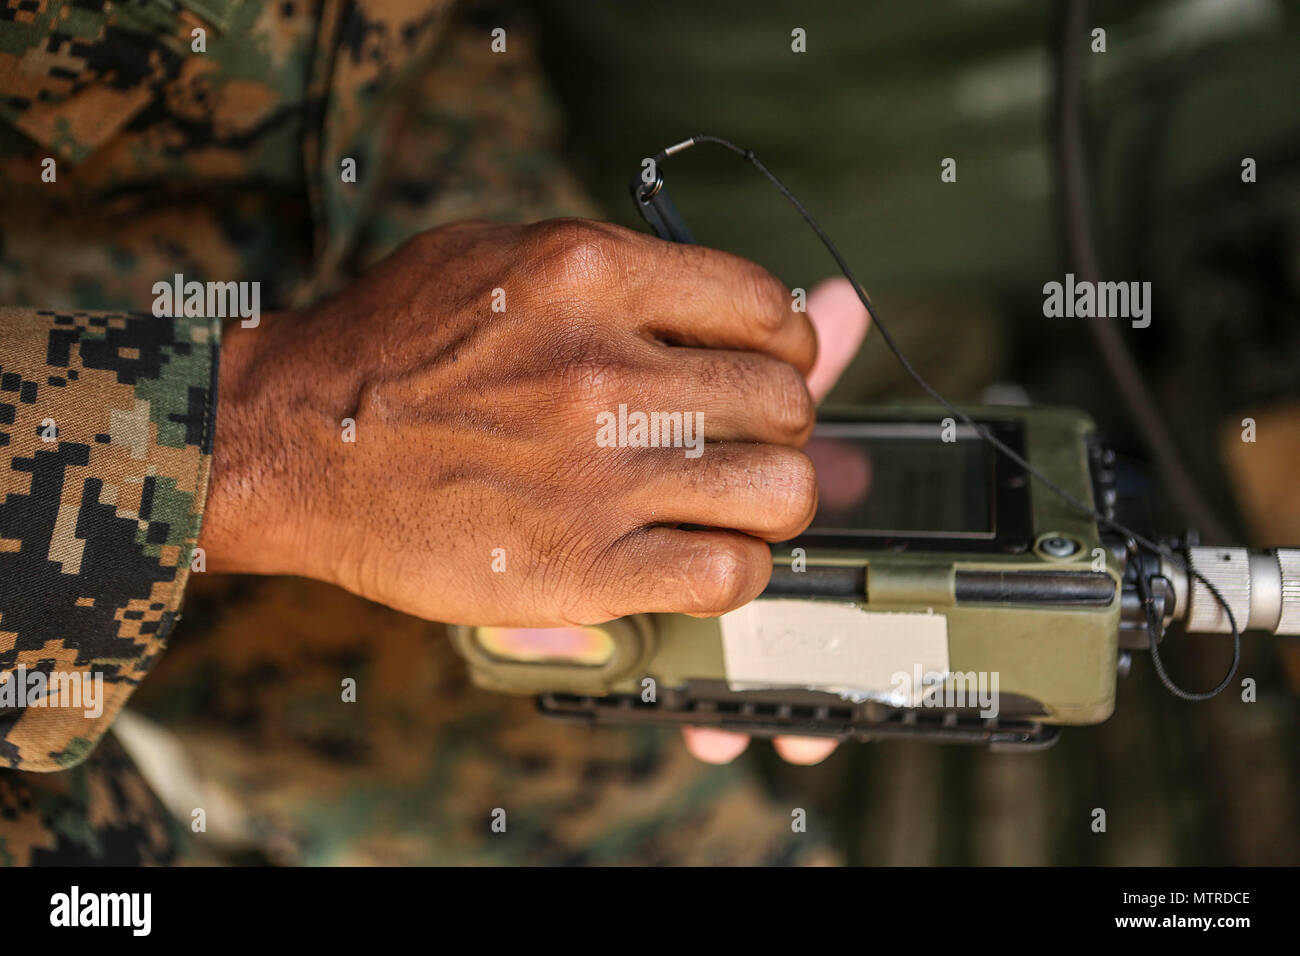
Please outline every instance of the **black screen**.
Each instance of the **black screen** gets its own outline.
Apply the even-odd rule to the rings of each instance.
[[[807,534],[828,536],[883,535],[911,538],[924,536],[990,538],[996,534],[995,471],[994,451],[970,426],[954,425],[945,433],[954,440],[945,441],[942,425],[937,422],[822,423],[805,449],[818,469],[819,510]]]

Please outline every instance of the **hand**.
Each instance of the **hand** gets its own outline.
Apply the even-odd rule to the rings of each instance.
[[[223,347],[212,483],[201,541],[210,569],[317,577],[411,614],[452,623],[538,626],[580,625],[638,612],[724,613],[755,598],[771,574],[767,541],[787,540],[807,527],[818,500],[812,464],[799,450],[813,426],[814,404],[802,377],[813,370],[817,347],[813,327],[778,280],[752,263],[716,250],[668,243],[607,224],[561,219],[529,226],[467,222],[416,237],[339,295],[307,310],[265,317],[256,329],[231,326]],[[702,415],[702,447],[605,447],[598,440],[598,416],[615,416],[620,408]]]
[[[808,380],[810,391],[817,399],[824,397],[856,352],[867,330],[867,314],[848,282],[842,278],[821,283],[809,298],[810,315],[822,345],[817,360]],[[820,500],[839,506],[858,500],[865,494],[870,480],[869,462],[861,459],[859,449],[845,449],[827,441],[815,442],[807,444],[809,452],[817,445],[815,456]],[[727,763],[739,756],[747,747],[750,739],[746,734],[709,728],[683,728],[685,745],[698,759],[715,764]],[[818,763],[836,748],[836,741],[823,738],[786,736],[773,739],[774,749],[789,762],[806,765]],[[509,640],[515,649],[545,657],[564,644],[566,631],[520,629],[510,635]],[[829,462],[833,467],[822,468],[823,462]]]

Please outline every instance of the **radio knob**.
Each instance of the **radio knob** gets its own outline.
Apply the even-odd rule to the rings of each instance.
[[[1277,548],[1276,557],[1279,565],[1281,581],[1281,604],[1279,621],[1274,633],[1288,635],[1300,635],[1300,549],[1290,548]]]
[[[1214,585],[1228,606],[1239,631],[1247,630],[1252,606],[1251,563],[1247,548],[1198,546],[1187,549],[1190,567]],[[1231,633],[1231,627],[1228,616],[1212,592],[1201,580],[1189,575],[1190,597],[1186,626],[1188,631],[1204,633]]]
[[[1285,635],[1300,635],[1300,549],[1280,548],[1273,551],[1251,551],[1244,548],[1199,546],[1186,549],[1190,567],[1214,585],[1230,608],[1239,631],[1262,630]],[[1206,585],[1189,574],[1186,587],[1191,590],[1185,619],[1188,632],[1229,633],[1231,629],[1224,610]]]

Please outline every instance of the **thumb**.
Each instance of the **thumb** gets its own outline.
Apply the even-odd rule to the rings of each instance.
[[[869,323],[868,313],[848,280],[840,276],[823,281],[812,290],[807,301],[808,316],[815,330],[818,341],[818,353],[816,361],[807,379],[809,389],[815,401],[821,403],[855,355],[866,335]]]

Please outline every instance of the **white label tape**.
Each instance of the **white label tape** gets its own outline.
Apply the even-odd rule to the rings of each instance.
[[[914,680],[914,675],[929,675],[926,684],[949,673],[947,618],[939,613],[868,612],[856,605],[791,599],[758,600],[721,617],[726,676],[732,691],[795,687],[836,693],[851,700],[877,699],[898,706],[918,706],[927,691]]]

